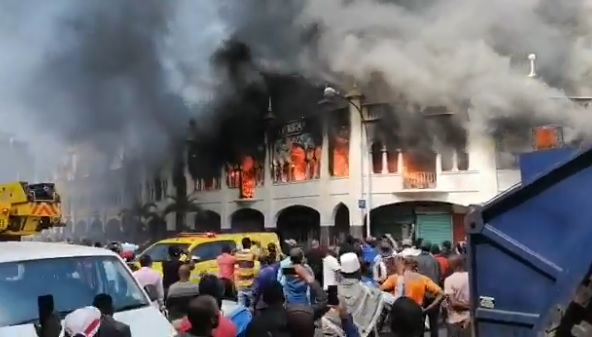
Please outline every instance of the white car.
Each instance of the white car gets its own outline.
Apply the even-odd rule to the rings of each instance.
[[[51,294],[54,299],[55,311],[63,317],[76,309],[91,305],[96,294],[106,293],[112,297],[115,311],[114,318],[129,325],[133,336],[169,337],[177,335],[174,328],[162,313],[152,305],[149,297],[145,290],[141,287],[118,255],[106,249],[58,243],[28,242],[0,242],[0,337],[37,337],[34,324],[38,322],[38,297]]]

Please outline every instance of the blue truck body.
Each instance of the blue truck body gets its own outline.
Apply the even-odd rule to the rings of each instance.
[[[525,154],[520,159],[523,182],[483,205],[473,206],[466,219],[466,227],[468,235],[468,258],[475,333],[477,337],[533,337],[546,330],[557,317],[558,312],[565,314],[566,306],[572,302],[575,290],[589,274],[592,251],[592,173],[592,150],[556,149]]]

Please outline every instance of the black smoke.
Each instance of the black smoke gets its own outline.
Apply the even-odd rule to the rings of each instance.
[[[30,85],[34,104],[45,111],[39,114],[38,123],[51,124],[67,143],[90,143],[100,151],[112,156],[122,147],[135,150],[133,154],[128,151],[127,155],[141,156],[143,160],[158,167],[166,158],[171,146],[183,135],[190,112],[178,95],[169,91],[166,85],[165,74],[158,45],[167,32],[167,19],[171,9],[169,3],[149,0],[138,6],[133,1],[125,2],[106,1],[109,5],[81,5],[78,11],[56,23],[57,34],[65,41],[47,52],[45,60]]]

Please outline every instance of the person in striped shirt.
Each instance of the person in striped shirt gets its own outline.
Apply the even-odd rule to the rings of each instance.
[[[255,276],[255,267],[257,256],[251,250],[252,242],[248,237],[244,237],[241,242],[242,248],[235,253],[236,264],[234,273],[235,285],[237,292],[237,298],[239,303],[247,307],[250,307],[252,303],[252,293]]]

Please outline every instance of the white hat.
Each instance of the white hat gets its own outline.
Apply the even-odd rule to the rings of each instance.
[[[101,312],[95,307],[90,306],[81,308],[74,311],[67,315],[64,320],[64,327],[65,331],[69,336],[73,336],[94,337],[97,333],[100,326]]]
[[[349,274],[359,271],[361,267],[359,259],[356,253],[346,253],[340,256],[341,272]]]

